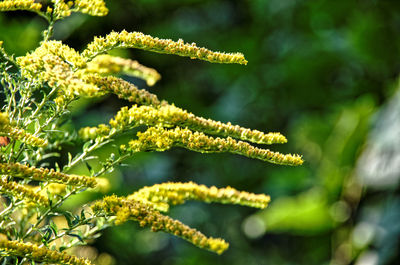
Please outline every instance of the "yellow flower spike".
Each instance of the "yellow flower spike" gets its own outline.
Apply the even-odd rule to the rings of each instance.
[[[0,11],[5,11],[24,10],[30,11],[39,13],[42,6],[40,3],[35,3],[35,0],[5,0],[0,2]]]
[[[195,43],[190,44],[188,43],[184,43],[183,40],[173,41],[169,39],[163,39],[155,38],[149,35],[146,35],[140,32],[131,32],[123,31],[119,33],[114,31],[104,37],[95,37],[94,41],[88,45],[86,49],[81,54],[89,61],[98,55],[115,48],[136,48],[159,53],[171,54],[188,57],[192,59],[199,59],[215,63],[228,63],[247,64],[247,61],[241,53],[228,53],[214,52],[207,49],[197,47]]]
[[[44,246],[39,246],[35,244],[18,241],[10,241],[4,237],[0,237],[0,251],[8,255],[12,255],[22,257],[26,257],[31,260],[38,262],[42,262],[48,264],[59,264],[82,265],[90,265],[92,264],[89,260],[69,255],[64,252],[60,252],[53,250],[51,250]]]
[[[167,183],[157,184],[150,187],[145,187],[128,196],[127,199],[136,200],[144,200],[154,204],[157,209],[157,204],[161,203],[161,211],[165,210],[165,204],[172,205],[182,204],[187,200],[196,200],[203,201],[208,203],[215,202],[226,204],[235,204],[263,209],[266,208],[270,200],[269,196],[262,194],[255,194],[237,190],[233,188],[229,187],[219,189],[214,186],[209,188],[204,185],[199,185],[193,182],[183,183],[177,183],[169,182]]]
[[[203,153],[214,153],[227,152],[241,155],[252,158],[277,164],[294,166],[301,165],[303,162],[301,156],[288,154],[284,155],[277,152],[273,152],[267,149],[263,149],[255,147],[246,142],[238,141],[235,140],[230,137],[224,138],[214,138],[206,135],[200,132],[193,132],[186,128],[182,128],[178,127],[174,129],[169,130],[159,127],[150,127],[144,132],[139,132],[137,135],[139,139],[130,141],[129,144],[130,149],[135,152],[151,150],[160,151],[164,151],[176,146]]]
[[[130,126],[137,126],[145,124],[151,126],[159,125],[167,127],[179,126],[182,127],[187,127],[192,130],[199,131],[210,134],[222,136],[228,136],[255,143],[264,144],[286,143],[287,141],[285,137],[279,133],[268,133],[266,134],[257,130],[252,130],[228,123],[224,123],[195,116],[195,115],[173,105],[165,104],[157,108],[150,106],[141,106],[133,105],[130,109],[123,107],[110,122],[110,125],[115,128],[122,128]]]
[[[86,71],[89,73],[110,74],[116,74],[121,73],[135,77],[145,80],[148,86],[153,86],[159,79],[160,81],[161,76],[155,69],[146,67],[137,62],[138,61],[118,57],[107,55],[100,55],[95,57],[92,61],[88,63]]]
[[[139,201],[127,200],[124,198],[113,195],[103,198],[103,200],[97,202],[92,205],[92,209],[96,212],[104,212],[109,215],[114,215],[117,217],[116,224],[121,224],[129,220],[135,220],[142,226],[149,226],[154,231],[163,231],[180,237],[201,248],[221,254],[227,249],[229,245],[223,239],[208,237],[196,230],[187,226],[180,222],[162,214],[158,211],[154,209],[151,205],[142,203]]]
[[[96,85],[98,87],[104,92],[111,92],[115,94],[120,98],[133,102],[140,104],[149,105],[157,105],[161,104],[161,103],[157,96],[143,89],[139,89],[134,85],[120,78],[112,76],[101,77],[101,76],[96,75],[88,75],[84,76],[84,80],[90,84]]]
[[[47,145],[48,144],[46,140],[36,137],[22,129],[15,127],[14,127],[12,123],[10,123],[8,116],[6,113],[1,113],[0,111],[0,136],[7,136],[16,140],[18,140],[24,143],[32,146],[43,147]]]
[[[0,174],[10,175],[14,177],[24,178],[29,179],[41,181],[45,181],[71,185],[78,186],[89,187],[94,188],[97,184],[97,180],[93,177],[83,176],[68,174],[63,173],[54,171],[53,169],[30,167],[29,166],[17,163],[0,163]]]
[[[25,200],[29,202],[33,202],[41,205],[48,206],[49,202],[48,198],[37,193],[28,187],[26,187],[13,181],[6,181],[4,178],[0,177],[0,193],[2,193],[21,200]]]

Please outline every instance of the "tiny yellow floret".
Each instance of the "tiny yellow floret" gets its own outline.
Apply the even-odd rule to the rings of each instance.
[[[75,0],[74,3],[73,11],[84,13],[88,14],[92,16],[104,16],[108,14],[108,10],[104,1],[102,0]]]

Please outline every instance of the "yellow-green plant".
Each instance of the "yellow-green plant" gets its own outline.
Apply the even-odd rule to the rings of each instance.
[[[135,48],[161,53],[173,54],[216,63],[248,64],[243,54],[214,52],[180,40],[176,41],[156,38],[139,32],[112,32],[104,37],[97,37],[80,53],[59,41],[51,40],[54,23],[76,11],[97,16],[106,15],[108,11],[103,0],[57,0],[45,1],[23,0],[0,0],[0,11],[25,10],[35,12],[49,21],[49,28],[43,32],[43,39],[38,47],[24,56],[15,58],[7,54],[0,40],[0,79],[5,100],[0,113],[0,190],[2,205],[0,209],[0,256],[4,263],[23,264],[51,263],[64,264],[91,264],[90,261],[67,254],[68,249],[74,246],[86,244],[90,240],[96,238],[104,228],[132,220],[155,231],[161,230],[178,236],[197,246],[221,254],[229,245],[222,239],[209,237],[165,215],[171,205],[181,204],[188,200],[236,204],[265,209],[269,201],[269,196],[237,191],[230,187],[224,188],[208,187],[191,182],[185,183],[166,183],[142,188],[125,197],[107,196],[102,199],[83,205],[73,213],[60,208],[67,199],[76,194],[103,186],[108,172],[135,153],[145,151],[165,151],[173,147],[180,147],[203,153],[218,152],[228,152],[283,165],[301,165],[303,161],[299,155],[283,154],[258,147],[250,143],[267,144],[286,143],[286,138],[278,133],[266,133],[200,117],[158,98],[153,94],[113,75],[122,73],[143,79],[151,87],[161,78],[156,70],[144,66],[133,60],[111,56],[106,53],[115,48]],[[131,107],[124,107],[106,124],[82,128],[78,131],[62,125],[64,121],[71,118],[69,111],[73,102],[85,98],[99,97],[111,93],[132,103]],[[132,139],[119,146],[119,155],[110,154],[99,170],[90,170],[90,176],[76,175],[68,173],[71,168],[92,158],[91,153],[117,138],[122,133],[130,135]],[[82,146],[81,152],[69,156],[68,162],[62,165],[55,164],[53,169],[45,162],[47,158],[63,153],[63,145],[67,141]],[[65,218],[68,226],[61,229],[53,220],[56,215]],[[137,132],[136,127],[145,129]]]

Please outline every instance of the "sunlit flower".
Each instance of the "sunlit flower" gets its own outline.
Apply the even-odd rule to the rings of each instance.
[[[68,174],[57,172],[53,169],[32,167],[18,163],[0,163],[0,173],[10,175],[14,177],[18,177],[41,181],[45,181],[78,186],[90,187],[94,188],[97,184],[96,178],[92,177]]]
[[[121,224],[129,220],[137,221],[142,226],[149,226],[154,231],[163,231],[180,237],[188,241],[197,246],[220,254],[226,250],[229,245],[223,239],[207,237],[200,232],[180,222],[162,214],[158,211],[154,209],[151,205],[142,203],[139,201],[127,200],[123,198],[115,196],[108,196],[97,202],[92,205],[92,209],[96,212],[104,212],[109,215],[116,215],[116,224]]]
[[[53,250],[51,250],[44,246],[39,246],[35,244],[18,241],[10,241],[0,236],[0,251],[9,255],[13,255],[21,257],[27,257],[32,260],[38,262],[50,263],[59,264],[84,265],[90,265],[92,264],[89,260],[69,255],[64,252],[60,252]]]
[[[151,127],[144,132],[137,132],[138,139],[132,140],[129,143],[130,149],[134,152],[153,150],[158,151],[164,151],[176,146],[203,153],[212,153],[227,152],[242,155],[247,157],[278,164],[295,166],[304,163],[300,155],[283,154],[265,149],[255,147],[246,142],[234,140],[232,137],[222,138],[214,138],[206,135],[201,132],[194,132],[186,128],[182,128],[178,127],[174,129],[167,129],[160,127]]]
[[[7,11],[22,10],[26,10],[35,12],[39,12],[42,6],[40,3],[36,3],[35,0],[4,0],[0,2],[0,11]]]
[[[247,61],[241,53],[230,53],[214,52],[204,48],[197,47],[195,43],[190,44],[183,41],[184,40],[173,41],[169,39],[163,39],[155,38],[149,35],[146,35],[140,32],[131,32],[124,31],[120,32],[112,32],[104,37],[96,37],[92,43],[88,44],[87,48],[81,54],[89,60],[91,60],[98,55],[110,50],[117,48],[136,48],[150,51],[160,53],[172,54],[182,56],[189,57],[192,59],[199,59],[215,63],[228,63],[247,64]]]
[[[26,187],[14,181],[8,181],[4,178],[0,176],[0,192],[1,194],[5,194],[12,197],[17,198],[21,200],[25,200],[29,202],[33,202],[42,205],[48,206],[49,202],[48,198],[42,195],[37,193],[28,187]]]
[[[113,74],[117,74],[121,73],[127,75],[139,78],[145,80],[148,86],[152,86],[162,77],[155,69],[144,66],[137,62],[138,61],[108,55],[104,55],[99,55],[89,62],[85,71],[89,73],[93,73],[106,74],[108,75]]]
[[[35,146],[42,147],[47,145],[47,141],[38,137],[32,135],[24,130],[17,127],[13,125],[13,123],[9,121],[8,115],[5,113],[0,112],[0,135],[9,137],[13,139],[18,140],[29,145]]]
[[[166,183],[158,184],[148,187],[144,187],[126,198],[128,199],[137,200],[154,204],[157,209],[163,211],[167,211],[169,205],[181,204],[188,200],[197,200],[209,203],[216,202],[226,204],[235,204],[263,209],[267,206],[270,200],[269,196],[262,194],[255,194],[242,191],[238,191],[235,189],[230,187],[222,188],[217,188],[213,186],[209,188],[204,185],[199,185],[193,182],[183,183],[177,183],[170,182]]]

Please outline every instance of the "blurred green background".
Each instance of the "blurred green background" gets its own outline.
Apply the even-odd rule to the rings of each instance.
[[[213,264],[251,265],[268,264],[351,264],[364,265],[397,264],[399,258],[400,218],[399,180],[400,176],[400,97],[398,84],[400,44],[400,2],[379,0],[302,1],[298,0],[115,0],[106,1],[110,11],[108,16],[100,18],[77,14],[57,23],[54,37],[81,51],[95,35],[104,35],[113,30],[141,31],[160,38],[183,39],[214,50],[244,53],[249,62],[247,66],[219,65],[168,55],[154,54],[137,50],[114,51],[118,55],[135,59],[147,66],[157,68],[163,79],[149,90],[159,96],[197,115],[264,131],[279,131],[288,137],[289,143],[281,146],[270,146],[272,150],[302,154],[306,162],[302,167],[283,167],[228,154],[201,154],[179,149],[163,153],[148,153],[135,156],[128,162],[129,166],[114,171],[111,176],[112,188],[109,193],[126,195],[143,186],[169,181],[194,181],[201,184],[232,187],[252,192],[271,194],[272,204],[264,212],[241,207],[192,202],[172,208],[170,215],[210,236],[225,238],[230,244],[229,250],[221,256],[199,249],[179,238],[142,229],[134,222],[107,230],[94,244],[95,249],[82,253],[120,264],[160,264],[164,265]],[[46,23],[43,19],[27,12],[7,12],[0,15],[0,36],[6,50],[18,56],[37,46]],[[111,96],[96,101],[80,103],[73,114],[75,128],[108,121],[126,102]],[[135,79],[128,79],[145,89],[147,84]]]

